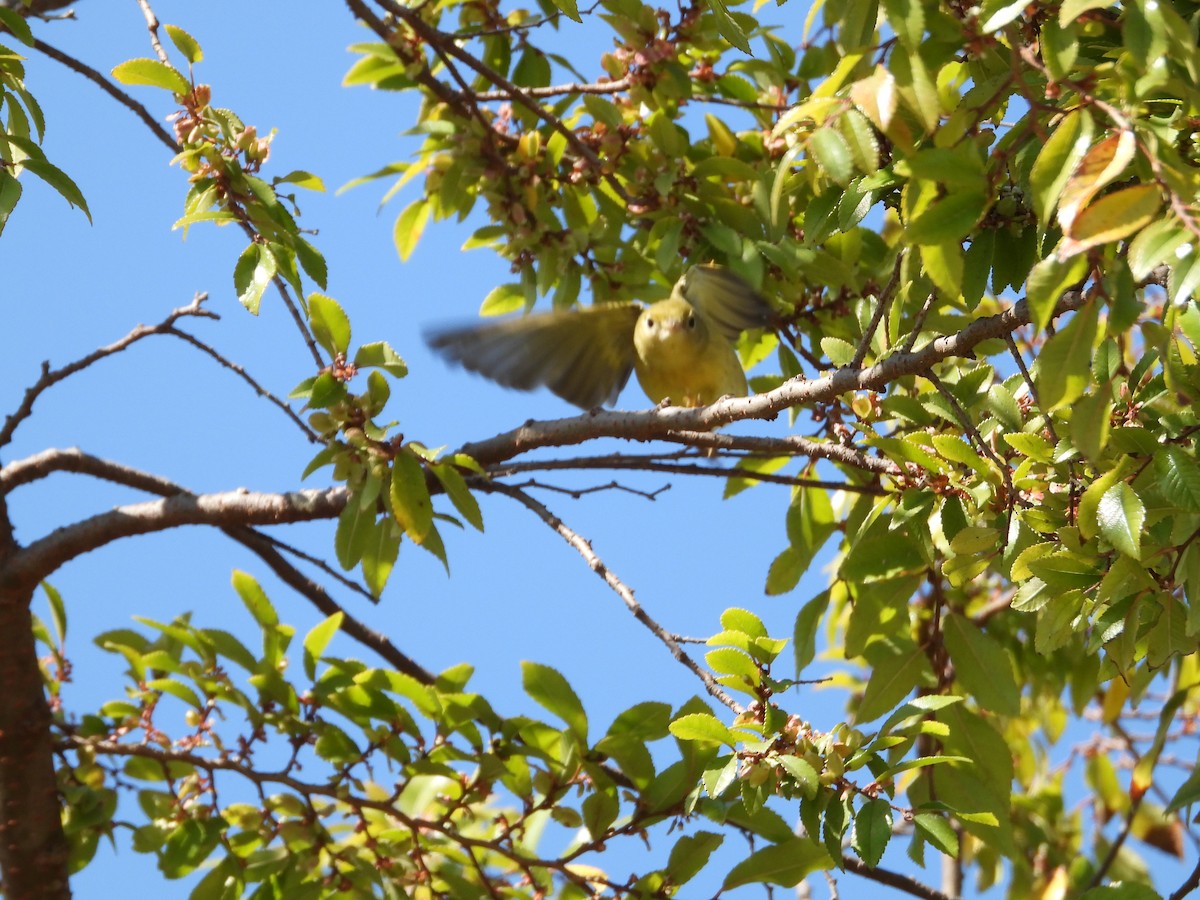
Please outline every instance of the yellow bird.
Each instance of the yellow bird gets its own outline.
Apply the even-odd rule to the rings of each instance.
[[[718,265],[693,266],[675,285],[670,298],[644,307],[634,303],[603,304],[584,309],[532,314],[491,323],[435,330],[425,336],[430,346],[448,359],[508,387],[529,391],[543,384],[560,397],[586,410],[615,401],[633,371],[647,396],[657,404],[666,400],[682,406],[705,406],[726,395],[745,396],[748,392],[745,374],[732,345],[742,331],[767,325],[771,310],[766,300],[738,275]]]

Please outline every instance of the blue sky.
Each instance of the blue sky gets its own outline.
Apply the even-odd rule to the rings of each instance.
[[[393,218],[416,193],[416,181],[380,212],[381,183],[336,195],[336,187],[412,153],[415,98],[340,87],[353,42],[370,39],[341,4],[205,2],[156,2],[159,19],[187,28],[205,49],[196,79],[212,85],[214,100],[265,132],[277,129],[267,176],[305,168],[325,180],[328,194],[299,194],[303,220],[330,264],[329,293],[348,309],[358,342],[387,339],[410,364],[410,376],[395,383],[389,412],[409,438],[447,448],[508,430],[524,421],[573,415],[575,410],[548,393],[512,393],[444,364],[425,349],[419,335],[430,325],[471,317],[492,287],[511,278],[507,264],[489,252],[458,249],[480,221],[431,223],[412,258],[402,265],[392,246]],[[30,50],[27,82],[47,112],[46,154],[75,178],[90,203],[94,225],[34,179],[24,178],[25,193],[0,242],[0,412],[13,410],[44,359],[62,365],[207,292],[221,321],[184,324],[281,396],[310,374],[311,360],[278,302],[269,294],[257,319],[244,312],[233,293],[232,268],[246,241],[239,231],[197,225],[185,238],[170,226],[181,213],[186,182],[167,152],[131,114],[77,75]],[[334,595],[430,670],[468,661],[478,667],[473,685],[504,712],[543,715],[520,691],[520,660],[535,660],[562,670],[580,693],[596,731],[633,703],[654,699],[679,704],[702,689],[562,540],[525,509],[501,497],[481,497],[487,533],[444,528],[452,572],[409,543],[377,608],[346,591]],[[91,453],[171,478],[197,491],[294,489],[313,450],[283,416],[206,358],[172,338],[156,338],[96,366],[44,395],[0,461],[8,462],[47,448],[79,446]],[[764,485],[724,502],[720,479],[621,475],[620,482],[650,490],[671,484],[654,502],[623,492],[599,492],[577,500],[542,490],[536,495],[587,539],[653,616],[674,632],[703,636],[717,631],[720,612],[731,605],[753,609],[777,636],[789,636],[797,608],[825,586],[819,563],[787,597],[764,596],[766,567],[783,546],[788,489]],[[257,559],[211,530],[191,528],[119,543],[74,561],[51,579],[66,600],[71,629],[67,649],[75,667],[67,704],[80,712],[122,695],[121,661],[94,648],[89,639],[102,630],[130,626],[135,614],[165,621],[190,609],[196,622],[251,634],[249,619],[229,584],[232,569],[243,568],[262,580],[284,617],[302,635],[322,617],[272,579]],[[82,0],[75,20],[34,26],[39,37],[104,72],[128,58],[152,55],[138,5]],[[142,497],[78,476],[56,475],[9,498],[20,541],[31,541],[66,522]],[[124,893],[183,898],[188,884],[163,884],[152,859],[125,848],[101,855],[73,884],[78,897],[106,897],[119,876]],[[843,694],[809,688],[785,702],[824,730],[841,721]],[[280,537],[331,557],[332,522],[279,530]],[[538,478],[574,488],[607,483],[612,472]],[[172,111],[164,92],[134,90],[160,120]],[[685,897],[709,896],[723,868],[718,862],[708,883],[697,882]],[[871,886],[845,877],[843,896],[866,896]],[[618,405],[643,407],[646,398],[631,384]],[[722,863],[732,865],[738,844],[730,839]],[[364,654],[343,641],[332,652]],[[886,862],[900,866],[900,840]],[[938,882],[933,854],[925,880]]]
[[[414,98],[339,87],[352,43],[369,38],[339,3],[298,7],[284,2],[234,3],[156,2],[159,20],[187,28],[206,51],[196,78],[213,86],[214,104],[231,108],[261,132],[278,129],[266,175],[304,168],[321,176],[330,192],[299,195],[303,219],[330,264],[329,292],[351,313],[356,342],[386,338],[407,360],[412,374],[394,385],[390,413],[408,437],[448,448],[507,430],[530,418],[557,418],[575,411],[549,393],[515,394],[445,365],[426,351],[419,334],[430,324],[472,316],[490,289],[509,278],[508,265],[487,251],[459,251],[476,223],[431,223],[411,261],[401,264],[392,245],[392,219],[415,194],[416,183],[381,212],[379,185],[335,195],[338,186],[411,153]],[[79,76],[30,50],[26,81],[47,112],[46,154],[76,180],[89,202],[94,224],[32,178],[0,244],[4,276],[0,338],[0,410],[12,410],[44,359],[62,365],[205,292],[222,321],[184,324],[281,396],[310,374],[310,359],[274,296],[254,319],[238,305],[231,270],[246,241],[239,231],[198,226],[185,237],[170,226],[181,213],[186,184],[167,151],[132,115]],[[554,665],[573,682],[597,729],[626,707],[648,698],[679,704],[702,689],[564,543],[530,513],[501,497],[483,498],[486,534],[445,529],[452,577],[431,556],[407,544],[379,607],[342,591],[345,604],[431,670],[467,661],[478,667],[474,683],[502,711],[539,713],[520,691],[520,660]],[[101,363],[43,396],[2,459],[7,462],[49,447],[72,447],[177,480],[196,491],[292,489],[313,451],[283,416],[206,358],[171,338],[156,338]],[[586,538],[657,619],[674,632],[702,636],[716,632],[721,609],[739,605],[757,611],[777,636],[789,636],[796,608],[824,586],[815,573],[789,597],[764,597],[766,567],[783,546],[787,488],[760,487],[723,502],[722,480],[619,476],[623,483],[671,489],[652,502],[625,492],[602,492],[577,500],[544,491],[537,495]],[[191,609],[198,623],[248,631],[248,618],[229,584],[231,569],[243,568],[262,580],[283,615],[302,634],[321,618],[272,579],[259,561],[211,530],[192,528],[112,545],[73,562],[52,578],[67,604],[75,679],[65,696],[80,711],[121,695],[120,660],[95,650],[89,638],[102,630],[130,626],[135,614],[164,621]],[[144,22],[135,3],[81,2],[77,20],[35,25],[37,36],[104,72],[126,59],[151,55]],[[23,542],[70,521],[140,497],[79,476],[58,475],[13,494],[9,505]],[[75,882],[77,897],[106,897],[117,872],[126,891],[151,890],[159,897],[187,896],[185,884],[160,885],[153,859],[124,850],[102,854]],[[330,556],[331,522],[280,531],[280,536]],[[805,697],[803,713],[825,728],[841,720],[838,698],[813,692]],[[164,91],[133,91],[160,120],[172,111]],[[608,483],[611,473],[541,478],[573,487]],[[646,398],[631,384],[619,406],[643,407]],[[347,642],[333,650],[361,655]]]

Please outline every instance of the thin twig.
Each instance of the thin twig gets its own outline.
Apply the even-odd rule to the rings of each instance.
[[[1006,494],[1006,524],[1004,534],[1001,539],[1001,547],[1006,546],[1009,538],[1010,526],[1016,499],[1016,495],[1009,466],[1005,464],[979,433],[970,418],[954,396],[936,375],[929,371],[926,376],[950,406],[956,417],[971,441],[998,469],[1002,478]]]
[[[903,345],[903,353],[911,353],[913,348],[930,310],[937,293],[932,290],[925,300],[917,314],[909,334]]]
[[[883,496],[890,493],[878,484],[855,485],[847,482],[822,480],[735,468],[711,467],[664,461],[645,456],[625,457],[614,455],[606,457],[595,457],[510,463],[490,469],[489,474],[499,477],[531,471],[612,469],[659,472],[726,479],[737,478],[768,483]],[[602,489],[627,489],[634,493],[642,493],[613,482]],[[601,489],[595,488],[585,491],[556,488],[572,495]],[[648,499],[656,499],[652,494]]]
[[[646,627],[666,646],[673,657],[690,670],[702,681],[709,694],[735,712],[742,713],[742,707],[723,690],[710,673],[703,669],[682,649],[669,632],[648,615],[636,599],[632,590],[612,572],[593,550],[590,543],[573,530],[541,503],[524,492],[502,483],[489,481],[479,483],[479,487],[485,490],[501,493],[514,499],[532,511],[579,553],[589,567],[619,596],[636,619]]]
[[[255,532],[269,542],[276,548],[284,553],[297,558],[313,566],[327,576],[337,581],[348,589],[362,596],[373,603],[378,603],[380,599],[375,596],[363,585],[342,573],[321,558],[303,551],[296,547],[265,533]]]
[[[1006,343],[1032,399],[1039,409],[1043,409],[1039,399],[1036,386],[1011,333],[1004,335]],[[1044,415],[1045,423],[1053,440],[1057,444],[1059,439],[1054,429],[1050,415]]]
[[[619,491],[628,493],[654,502],[660,494],[670,489],[671,485],[667,484],[652,491],[645,491],[633,488],[613,481],[603,485],[596,485],[585,488],[569,488],[562,486],[543,483],[535,480],[531,480],[524,483],[512,486],[522,489],[534,488],[551,491],[567,495],[573,499],[580,499],[584,496],[595,493],[610,491]]]
[[[185,341],[208,355],[223,367],[229,369],[243,380],[260,396],[284,412],[304,434],[311,443],[320,444],[325,443],[288,404],[265,388],[255,379],[246,372],[245,368],[226,358],[212,347],[194,336],[170,326],[164,332]]]
[[[880,323],[890,307],[898,285],[905,255],[904,253],[898,253],[890,280],[879,297],[871,318],[865,330],[862,338],[850,363],[850,367],[856,369],[860,368],[868,352]]]
[[[903,470],[893,462],[884,458],[870,456],[858,450],[839,444],[814,440],[803,436],[793,435],[780,438],[735,435],[713,432],[674,430],[662,436],[663,441],[681,442],[691,447],[708,448],[715,450],[740,450],[762,455],[787,455],[829,460],[878,474],[899,475]]]
[[[35,39],[33,46],[40,52],[93,82],[112,97],[137,115],[156,137],[173,152],[178,152],[179,147],[170,132],[160,124],[144,106],[95,69],[39,39]]]
[[[562,120],[548,111],[525,91],[463,49],[446,34],[428,24],[416,12],[391,0],[376,0],[381,7],[403,22],[423,40],[435,47],[439,47],[500,89],[510,94],[513,101],[524,107],[564,137],[577,154],[588,162],[597,173],[604,179],[623,202],[633,205],[634,201],[613,173],[607,169],[595,152],[583,142],[575,131],[567,127]]]
[[[1197,864],[1188,877],[1175,891],[1170,894],[1168,900],[1182,900],[1196,890],[1200,885],[1200,861]]]
[[[143,13],[150,36],[150,42],[159,60],[165,64],[169,64],[169,58],[161,44],[158,36],[159,22],[147,0],[136,0]]]
[[[189,305],[175,309],[160,324],[153,326],[138,325],[122,338],[58,369],[51,370],[48,361],[43,362],[41,375],[36,382],[27,389],[18,408],[6,417],[4,425],[0,429],[0,447],[10,443],[17,427],[32,414],[33,405],[39,396],[51,387],[102,359],[122,351],[138,341],[153,335],[167,333],[178,319],[188,316],[219,319],[217,314],[201,307],[208,294],[198,294]]]
[[[623,92],[633,86],[634,81],[629,75],[624,78],[592,83],[572,83],[535,88],[523,88],[527,96],[540,99],[548,99],[576,94],[607,94]],[[480,102],[511,101],[513,97],[505,90],[476,92],[468,90],[463,93],[467,99]]]

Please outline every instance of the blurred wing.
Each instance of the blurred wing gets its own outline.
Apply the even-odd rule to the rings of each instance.
[[[586,309],[534,314],[491,323],[427,331],[426,342],[444,357],[507,387],[524,390],[545,386],[564,399],[586,410],[614,402],[630,376],[634,359],[633,335],[641,308],[632,304],[606,304]]]
[[[690,304],[732,344],[743,330],[768,326],[772,311],[768,301],[742,278],[724,267],[713,265],[702,265],[691,268],[677,283],[673,293],[681,296]]]

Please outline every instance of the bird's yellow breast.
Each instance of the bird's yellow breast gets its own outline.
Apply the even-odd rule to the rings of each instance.
[[[745,375],[731,344],[713,331],[703,317],[685,300],[672,298],[652,305],[640,314],[634,336],[636,373],[643,390],[652,401],[660,403],[668,398],[676,405],[693,406],[709,405],[725,395],[744,396],[749,392]]]

